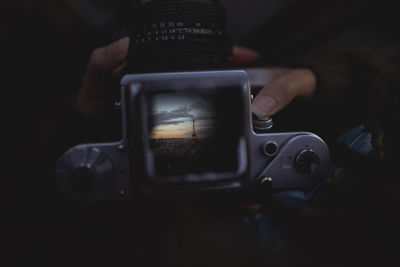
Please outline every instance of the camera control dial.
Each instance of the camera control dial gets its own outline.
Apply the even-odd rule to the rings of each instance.
[[[90,147],[78,146],[69,150],[57,163],[56,169],[59,188],[60,192],[70,199],[79,201],[90,202],[95,202],[103,200],[107,198],[113,185],[115,177],[115,173],[113,165],[109,158],[96,147]]]
[[[315,172],[319,167],[320,163],[320,159],[317,153],[310,149],[306,149],[298,153],[295,159],[295,167],[298,173],[303,174],[311,174]]]

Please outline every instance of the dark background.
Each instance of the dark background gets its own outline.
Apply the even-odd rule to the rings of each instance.
[[[6,1],[0,2],[0,86],[4,101],[2,105],[2,131],[4,166],[1,177],[3,233],[2,241],[7,249],[3,266],[37,265],[115,265],[119,263],[130,263],[138,265],[243,265],[247,262],[265,265],[294,265],[337,266],[369,265],[389,266],[397,264],[398,210],[398,183],[392,181],[398,177],[396,168],[399,157],[394,157],[389,165],[368,174],[367,182],[357,180],[357,186],[346,192],[331,192],[329,200],[311,209],[280,209],[272,204],[266,205],[263,216],[272,217],[274,228],[267,235],[273,242],[258,251],[247,237],[231,234],[240,232],[224,219],[231,216],[238,220],[250,214],[245,211],[217,205],[209,209],[200,208],[183,203],[167,202],[161,209],[158,203],[137,203],[133,206],[77,208],[61,201],[55,190],[53,165],[59,155],[78,140],[74,135],[79,131],[74,123],[73,100],[85,71],[91,51],[115,40],[126,1]],[[289,65],[296,61],[333,49],[351,46],[370,49],[374,54],[396,65],[399,61],[398,15],[391,1],[259,1],[221,1],[228,9],[228,30],[235,42],[259,50],[262,56],[259,66]],[[359,171],[367,166],[357,165]]]

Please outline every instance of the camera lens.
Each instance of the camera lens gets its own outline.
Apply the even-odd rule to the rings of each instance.
[[[129,13],[129,23],[130,47],[127,72],[153,72],[212,69],[228,67],[228,59],[232,52],[232,42],[226,35],[226,16],[225,11],[216,1],[198,0],[145,0],[132,2],[132,9]]]

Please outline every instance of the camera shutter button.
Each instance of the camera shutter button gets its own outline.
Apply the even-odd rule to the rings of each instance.
[[[273,127],[273,123],[272,118],[268,117],[259,117],[253,113],[252,116],[252,120],[253,130],[257,133],[268,132]]]

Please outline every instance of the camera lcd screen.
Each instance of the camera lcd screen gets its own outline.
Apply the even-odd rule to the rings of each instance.
[[[239,162],[238,148],[243,126],[243,101],[240,90],[235,90],[230,87],[210,90],[190,90],[161,92],[148,95],[149,145],[153,160],[154,172],[157,177],[176,176],[190,174],[219,173],[233,172],[237,170]]]

